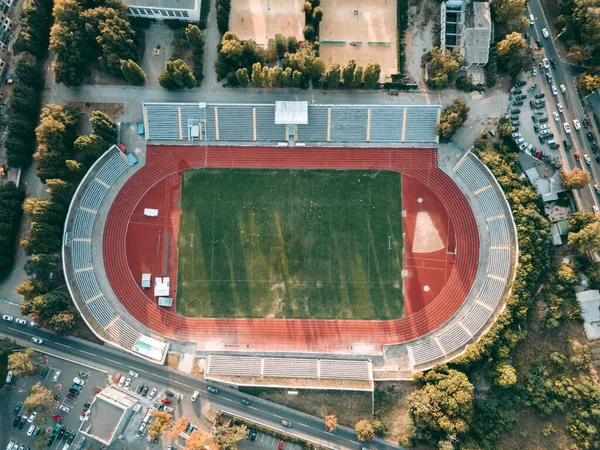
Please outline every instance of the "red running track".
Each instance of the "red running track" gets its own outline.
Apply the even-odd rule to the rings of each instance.
[[[103,249],[108,279],[117,297],[132,316],[155,332],[169,338],[196,342],[198,350],[230,350],[365,353],[380,352],[383,345],[410,341],[426,334],[444,324],[457,310],[470,292],[477,270],[479,254],[479,236],[476,222],[467,200],[452,179],[437,167],[437,154],[435,149],[268,148],[246,147],[184,147],[148,146],[148,163],[122,187],[109,212],[104,232]],[[454,229],[456,255],[450,260],[454,266],[438,296],[418,311],[395,320],[379,321],[345,320],[190,318],[177,315],[173,312],[162,310],[147,298],[128,267],[126,236],[132,214],[145,194],[159,182],[185,169],[202,167],[212,168],[370,169],[394,170],[414,178],[429,188],[447,209],[448,218]]]

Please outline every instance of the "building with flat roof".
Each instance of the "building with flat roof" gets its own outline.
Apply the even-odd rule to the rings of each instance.
[[[489,3],[485,1],[463,0],[446,0],[441,5],[441,49],[458,50],[463,57],[463,67],[478,66],[483,66],[487,64],[489,57],[489,50],[492,39],[493,30]]]
[[[128,15],[135,17],[140,17],[160,20],[165,19],[195,22],[199,21],[200,17],[200,10],[201,0],[127,0],[126,2]]]
[[[113,385],[111,385],[94,397],[82,423],[79,431],[86,436],[108,446],[124,431],[134,411],[134,407],[138,401],[137,397]]]

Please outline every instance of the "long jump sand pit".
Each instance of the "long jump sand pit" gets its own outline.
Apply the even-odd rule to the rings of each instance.
[[[304,14],[301,10],[304,0],[232,0],[229,24],[229,30],[234,33],[242,40],[253,40],[260,45],[266,45],[277,33],[286,36],[294,36],[298,41],[303,40]]]
[[[349,60],[354,59],[358,65],[363,66],[371,62],[379,63],[381,67],[381,81],[389,80],[392,74],[397,73],[397,54],[396,31],[397,27],[396,8],[396,0],[322,0],[321,5],[325,11],[320,27],[320,55],[328,66],[334,62],[344,66]]]

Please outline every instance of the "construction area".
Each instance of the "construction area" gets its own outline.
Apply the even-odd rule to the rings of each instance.
[[[276,34],[281,34],[287,37],[293,36],[299,41],[304,40],[302,31],[305,24],[305,18],[302,10],[303,0],[232,0],[229,22],[229,31],[233,32],[241,41],[254,40],[258,45],[266,46],[270,40],[274,38]]]
[[[380,81],[391,81],[391,75],[397,73],[397,48],[396,37],[397,31],[396,0],[323,0],[321,3],[324,13],[319,32],[321,44],[320,55],[325,62],[327,66],[337,63],[343,66],[350,60],[355,60],[358,66],[365,66],[369,63],[378,63],[381,67]]]

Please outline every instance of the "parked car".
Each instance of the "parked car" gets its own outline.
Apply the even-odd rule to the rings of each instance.
[[[546,130],[550,128],[550,125],[548,124],[542,124],[544,125],[540,125],[540,129],[542,130]]]
[[[20,422],[22,417],[20,416],[16,416],[13,422],[13,427],[17,427],[18,426]]]
[[[66,429],[65,428],[61,428],[58,433],[56,437],[56,439],[60,441],[64,435],[66,431]]]
[[[27,423],[33,423],[33,422],[37,416],[37,412],[35,411],[33,411],[31,415],[29,417],[27,421],[29,422]]]
[[[126,376],[124,375],[122,375],[118,382],[118,386],[123,387],[125,383],[126,379]]]
[[[512,102],[512,105],[515,106],[521,106],[523,105],[523,101],[519,100],[519,101],[516,100]]]
[[[522,90],[520,89],[514,89],[512,92],[513,95],[520,94],[522,93]]]
[[[61,374],[61,371],[59,370],[55,370],[54,374],[52,378],[53,383],[54,382],[57,382]]]
[[[140,385],[139,383],[136,389],[136,394],[140,395],[143,389],[144,389],[144,385],[140,383]]]
[[[23,430],[27,422],[27,416],[23,416],[18,426],[18,430]]]
[[[510,113],[513,114],[518,114],[522,111],[521,110],[517,108],[514,108],[510,110]]]
[[[538,39],[535,40],[537,46],[538,46],[539,49],[543,48],[543,43]]]
[[[588,128],[589,126],[589,120],[588,122],[587,118],[584,118],[582,121],[584,127]]]
[[[149,386],[144,386],[144,387],[141,393],[141,396],[145,397],[147,395],[149,388]]]
[[[83,386],[85,383],[85,381],[78,377],[76,377],[73,379],[73,383],[76,384]]]
[[[586,134],[587,137],[589,142],[593,142],[594,141],[594,137],[592,133],[589,131],[587,131]]]
[[[533,125],[534,131],[535,133],[539,133],[540,128],[538,128],[540,127],[536,124]]]
[[[191,401],[193,402],[197,399],[199,395],[199,391],[196,390],[191,397]]]
[[[583,155],[585,161],[587,165],[591,165],[591,160],[588,154],[587,153]]]
[[[64,419],[63,416],[58,415],[54,415],[53,418],[54,421],[62,421]]]
[[[513,139],[522,137],[521,134],[522,133],[519,133],[513,132],[511,136],[512,136]]]
[[[44,367],[43,367],[39,377],[41,379],[46,379],[47,376],[49,372],[49,368],[50,367],[46,366]]]
[[[36,426],[32,424],[27,431],[27,436],[32,436],[32,435],[35,430],[35,428]]]
[[[74,383],[71,385],[71,389],[74,389],[78,391],[80,391],[84,388],[81,385]]]
[[[20,318],[16,318],[15,321],[18,324],[25,325],[27,324],[27,320]]]
[[[516,88],[523,86],[527,84],[527,82],[525,81],[518,81],[515,83],[515,87],[518,87]]]
[[[539,122],[540,123],[544,123],[548,122],[548,118],[546,117],[544,117],[540,119]]]
[[[543,58],[542,63],[545,69],[549,69],[550,67],[549,60],[547,58]]]
[[[511,124],[514,126],[512,127],[517,127],[521,124],[520,123],[519,121],[511,121]]]
[[[534,98],[537,99],[545,98],[545,94],[543,93],[539,93],[535,95]]]
[[[156,387],[155,389],[154,387],[150,392],[147,397],[149,399],[147,400],[152,400],[152,399],[156,393],[157,391]]]
[[[67,406],[63,404],[62,403],[59,407],[60,410],[65,412],[68,413],[70,412],[70,408]]]
[[[132,380],[128,377],[125,382],[125,383],[124,387],[128,389],[130,388]]]
[[[533,99],[529,101],[530,108],[533,109],[534,109],[536,105],[535,106],[535,102]]]
[[[593,153],[597,153],[598,151],[598,146],[594,141],[593,143],[592,141],[591,146]]]
[[[517,115],[511,115],[510,118],[512,120],[518,121],[519,120],[519,116]]]
[[[10,315],[4,315],[2,316],[3,320],[5,320],[11,322],[14,320],[14,317]]]
[[[534,124],[538,122],[538,118],[534,115],[530,116],[532,117],[532,120]]]
[[[555,141],[554,143],[549,144],[549,147],[552,149],[558,149],[559,147],[559,143],[558,145]]]
[[[13,412],[14,415],[18,415],[21,410],[23,406],[23,404],[22,402],[18,402],[16,406],[14,407]]]
[[[542,33],[544,37],[545,38],[549,38],[549,33],[547,29],[548,28],[542,28]]]
[[[523,95],[518,95],[516,98],[516,100],[523,100],[527,98],[527,95],[525,94],[521,94]]]

